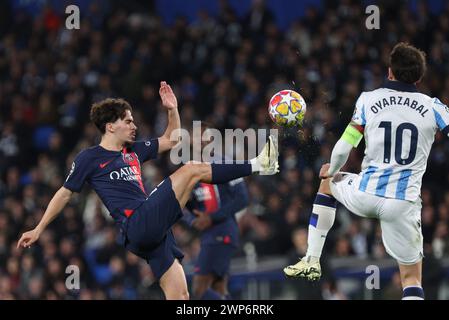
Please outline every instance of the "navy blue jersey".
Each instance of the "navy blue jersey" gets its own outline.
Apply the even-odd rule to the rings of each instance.
[[[189,210],[195,209],[205,212],[210,215],[213,222],[212,226],[202,232],[201,237],[202,244],[218,244],[222,243],[236,245],[238,244],[238,226],[234,215],[248,206],[249,200],[247,188],[243,178],[240,178],[223,184],[216,184],[198,183],[193,190],[191,199],[188,205]],[[193,214],[186,220],[191,223],[194,218]]]
[[[123,215],[128,216],[145,201],[148,195],[142,180],[141,167],[141,163],[147,160],[156,158],[158,151],[158,139],[154,139],[147,141],[142,141],[136,142],[120,151],[109,151],[98,145],[84,150],[77,155],[74,161],[70,172],[64,184],[64,187],[74,192],[79,192],[82,188],[85,182],[91,185],[103,202],[109,211],[112,217],[118,222]]]

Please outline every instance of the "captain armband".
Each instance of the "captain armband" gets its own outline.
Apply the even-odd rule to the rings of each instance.
[[[341,138],[345,141],[347,142],[355,148],[358,146],[363,137],[363,127],[359,125],[355,125],[351,123],[346,128]]]

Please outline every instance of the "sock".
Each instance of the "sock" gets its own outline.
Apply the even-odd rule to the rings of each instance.
[[[403,291],[403,295],[402,300],[424,300],[424,292],[421,286],[417,285],[413,286],[409,286],[404,288]]]
[[[330,230],[335,220],[336,206],[336,200],[331,196],[319,193],[317,193],[314,203],[312,213],[310,217],[309,224],[307,257],[312,257],[312,262],[318,261],[321,256],[328,231]]]
[[[225,300],[232,300],[232,295],[231,297],[230,293],[227,293],[224,297]]]
[[[219,293],[209,288],[209,289],[206,290],[200,299],[201,300],[222,300],[223,298]]]
[[[255,158],[250,160],[250,163],[252,167],[252,171],[253,173],[255,172],[259,172],[261,168],[260,164],[257,160],[257,158]]]
[[[221,164],[213,163],[211,164],[212,174],[212,179],[211,184],[217,184],[224,183],[241,177],[248,176],[252,174],[252,165],[248,161],[244,161],[246,162],[242,164],[231,163],[231,164],[227,163]]]

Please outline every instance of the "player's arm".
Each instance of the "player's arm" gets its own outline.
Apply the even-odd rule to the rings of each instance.
[[[197,217],[192,221],[192,225],[196,230],[202,231],[206,229],[211,227],[212,225],[217,224],[234,215],[249,205],[249,198],[247,189],[244,182],[242,178],[240,178],[230,182],[230,196],[231,200],[217,210],[209,214],[202,212],[198,210],[193,210],[193,214]]]
[[[441,131],[444,136],[449,137],[449,108],[437,98],[434,98],[432,106],[433,107],[433,111],[435,115],[436,127]]]
[[[332,151],[330,164],[329,169],[325,172],[320,172],[320,178],[326,178],[331,177],[339,171],[344,165],[347,161],[352,148],[356,148],[359,144],[363,137],[364,127],[361,125],[353,121],[348,125],[343,134],[334,147]]]
[[[37,226],[32,230],[24,233],[18,242],[17,247],[29,247],[36,241],[37,241],[40,235],[50,222],[54,220],[70,200],[73,192],[65,187],[61,187],[55,194],[51,200],[41,220]]]
[[[249,198],[248,191],[244,182],[243,178],[239,178],[239,179],[229,182],[231,195],[231,200],[217,211],[210,215],[213,224],[217,224],[234,215],[245,208],[249,205]]]
[[[179,116],[177,99],[170,86],[163,81],[162,80],[159,92],[162,101],[162,105],[168,110],[168,122],[167,127],[163,135],[157,139],[159,144],[158,153],[162,153],[163,152],[171,149],[178,143],[180,135],[179,128],[180,130],[180,116]]]

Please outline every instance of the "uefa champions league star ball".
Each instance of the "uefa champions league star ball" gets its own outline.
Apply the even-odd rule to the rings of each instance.
[[[306,104],[304,98],[298,93],[292,90],[282,90],[273,95],[269,103],[268,110],[270,117],[276,125],[287,127],[300,126],[302,125],[306,110]]]

